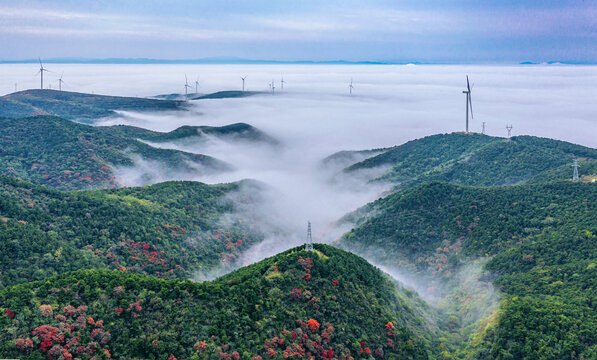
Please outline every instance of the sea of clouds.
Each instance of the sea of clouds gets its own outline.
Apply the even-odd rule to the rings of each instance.
[[[55,72],[46,75],[45,82],[56,88],[58,76],[64,71],[64,90],[101,94],[144,97],[184,92],[185,73],[194,92],[195,80],[199,81],[198,93],[210,93],[223,90],[241,90],[241,76],[247,75],[246,90],[268,92],[270,82],[275,82],[276,93],[240,98],[190,101],[190,110],[185,112],[146,113],[122,112],[120,117],[104,119],[97,125],[127,124],[159,131],[171,131],[182,125],[203,125],[218,126],[241,122],[250,124],[281,141],[280,147],[244,142],[232,142],[210,137],[207,142],[162,144],[158,146],[209,155],[231,164],[236,171],[193,178],[208,183],[229,182],[254,178],[266,187],[261,203],[240,210],[261,223],[264,232],[272,234],[245,254],[244,262],[249,263],[305,241],[307,220],[313,223],[315,242],[332,242],[350,228],[336,225],[336,221],[344,215],[377,198],[385,189],[383,184],[367,185],[359,181],[347,182],[330,181],[339,168],[321,166],[321,160],[337,151],[389,147],[428,135],[464,130],[466,74],[471,79],[474,117],[471,121],[471,131],[481,132],[482,122],[486,122],[486,134],[505,137],[507,124],[513,125],[513,135],[524,134],[555,138],[593,147],[597,145],[597,66],[535,65],[531,66],[447,65],[96,65],[48,64],[47,68]],[[11,93],[16,82],[19,89],[39,87],[36,64],[0,65],[0,91]],[[129,168],[130,184],[134,184],[135,171]],[[353,94],[349,95],[349,82],[353,79]],[[281,89],[281,78],[286,82]]]

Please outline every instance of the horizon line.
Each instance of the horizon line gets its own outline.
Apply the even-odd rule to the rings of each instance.
[[[46,63],[79,64],[253,64],[292,64],[353,65],[466,65],[572,65],[596,65],[597,61],[565,61],[567,60],[538,62],[532,61],[517,61],[489,62],[485,61],[473,62],[447,61],[409,61],[389,60],[385,61],[377,60],[344,60],[340,59],[334,60],[280,60],[250,59],[235,57],[224,57],[212,57],[193,59],[163,59],[136,57],[134,58],[91,58],[77,57],[49,58],[42,61]],[[38,59],[9,59],[5,60],[0,60],[0,64],[19,64],[38,63]]]

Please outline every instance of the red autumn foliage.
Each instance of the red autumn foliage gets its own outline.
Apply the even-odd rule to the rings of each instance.
[[[334,286],[336,286],[340,283],[336,280],[332,280],[332,285]]]
[[[205,341],[200,341],[194,345],[194,349],[196,350],[203,351],[207,348],[207,345]]]
[[[306,280],[309,280],[311,277],[312,276],[308,273],[305,274],[301,277]]]
[[[393,324],[390,322],[388,322],[385,326],[385,327],[387,331],[387,336],[391,336],[395,335],[395,332],[393,328]]]
[[[297,288],[293,288],[291,291],[291,295],[293,299],[295,301],[300,299],[302,294],[302,290]]]
[[[130,303],[127,310],[131,311],[132,310],[138,312],[142,310],[141,304],[140,306],[140,301],[136,301],[138,302]]]
[[[12,318],[16,315],[15,314],[10,308],[5,309],[5,313],[8,317]]]
[[[20,338],[19,338],[15,340],[15,344],[16,348],[20,351],[23,351],[27,353],[31,352],[33,349],[33,341],[29,338],[24,339]]]
[[[312,262],[310,258],[306,258],[306,259],[301,256],[299,256],[298,263],[302,266],[304,270],[308,273],[312,267]]]
[[[319,329],[320,325],[317,320],[313,319],[309,319],[307,323],[307,326],[309,326],[313,332],[317,331]]]

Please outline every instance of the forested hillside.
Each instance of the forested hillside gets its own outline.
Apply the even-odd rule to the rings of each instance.
[[[146,111],[183,110],[186,106],[184,101],[164,100],[141,98],[110,96],[43,89],[31,89],[6,95],[0,98],[0,117],[10,117],[15,118],[42,115],[55,115],[66,119],[84,122],[91,122],[96,119],[109,116],[114,116],[118,114],[113,110]]]
[[[338,246],[366,254],[377,261],[395,266],[423,276],[440,291],[442,283],[458,280],[455,276],[462,267],[477,258],[490,257],[484,269],[497,276],[492,282],[503,295],[498,312],[481,324],[480,332],[465,340],[470,342],[470,348],[460,355],[486,359],[553,359],[594,358],[597,354],[597,222],[597,186],[593,184],[565,182],[537,185],[479,188],[464,187],[435,182],[393,194],[369,205],[370,216],[360,220],[359,225],[340,239]],[[470,299],[460,299],[467,305]]]
[[[347,167],[344,171],[344,175],[357,174],[363,171],[379,168],[385,170],[377,180],[387,181],[395,185],[400,189],[431,181],[441,181],[464,185],[483,186],[507,185],[544,182],[571,179],[573,159],[578,158],[582,174],[591,178],[597,178],[597,150],[557,140],[528,136],[519,136],[506,139],[477,134],[452,133],[435,135],[411,141]]]
[[[233,211],[233,204],[225,197],[238,189],[239,184],[219,185],[207,185],[195,182],[168,182],[145,187],[95,191],[61,192],[0,176],[0,286],[41,279],[68,271],[89,268],[106,268],[153,275],[163,278],[187,279],[196,275],[199,270],[207,270],[234,262],[241,250],[258,240],[246,230],[246,226],[228,217],[222,222],[222,216]]]
[[[229,125],[217,127],[209,126],[183,126],[169,132],[158,132],[132,126],[121,125],[98,127],[98,129],[109,134],[115,134],[133,138],[137,138],[153,142],[178,142],[176,141],[199,142],[206,141],[205,136],[211,136],[226,141],[241,141],[273,145],[277,145],[278,141],[253,126],[243,123],[238,123]]]
[[[158,149],[129,137],[119,135],[94,127],[51,116],[38,116],[18,119],[0,118],[0,125],[4,131],[0,135],[0,174],[23,179],[38,184],[64,190],[109,188],[121,185],[114,168],[125,169],[135,166],[135,176],[141,184],[146,184],[166,179],[182,179],[203,174],[230,170],[230,166],[223,162],[208,156],[167,149]],[[136,167],[137,163],[144,165]]]
[[[401,295],[388,277],[359,257],[328,246],[316,245],[314,252],[296,248],[231,273],[212,282],[196,283],[129,274],[121,271],[89,270],[74,272],[39,282],[14,286],[0,292],[3,314],[0,318],[0,352],[3,356],[25,359],[62,358],[135,359],[275,359],[298,358],[327,359],[429,359],[436,351],[427,322],[406,303],[419,301],[412,295]]]

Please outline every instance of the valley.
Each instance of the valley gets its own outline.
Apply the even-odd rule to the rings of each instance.
[[[318,94],[221,91],[183,101],[158,98],[116,97],[33,89],[3,96],[0,108],[0,254],[0,355],[14,358],[229,359],[307,358],[322,359],[589,359],[597,356],[597,266],[597,150],[581,136],[572,142],[525,134],[506,138],[490,134],[434,131],[422,134],[417,124],[402,133],[388,124],[396,119],[379,110],[371,124],[361,123],[364,111],[389,102],[382,97],[349,99]],[[314,223],[315,250],[307,252],[304,247],[307,220]],[[571,181],[573,160],[577,159],[581,173],[579,181]]]

